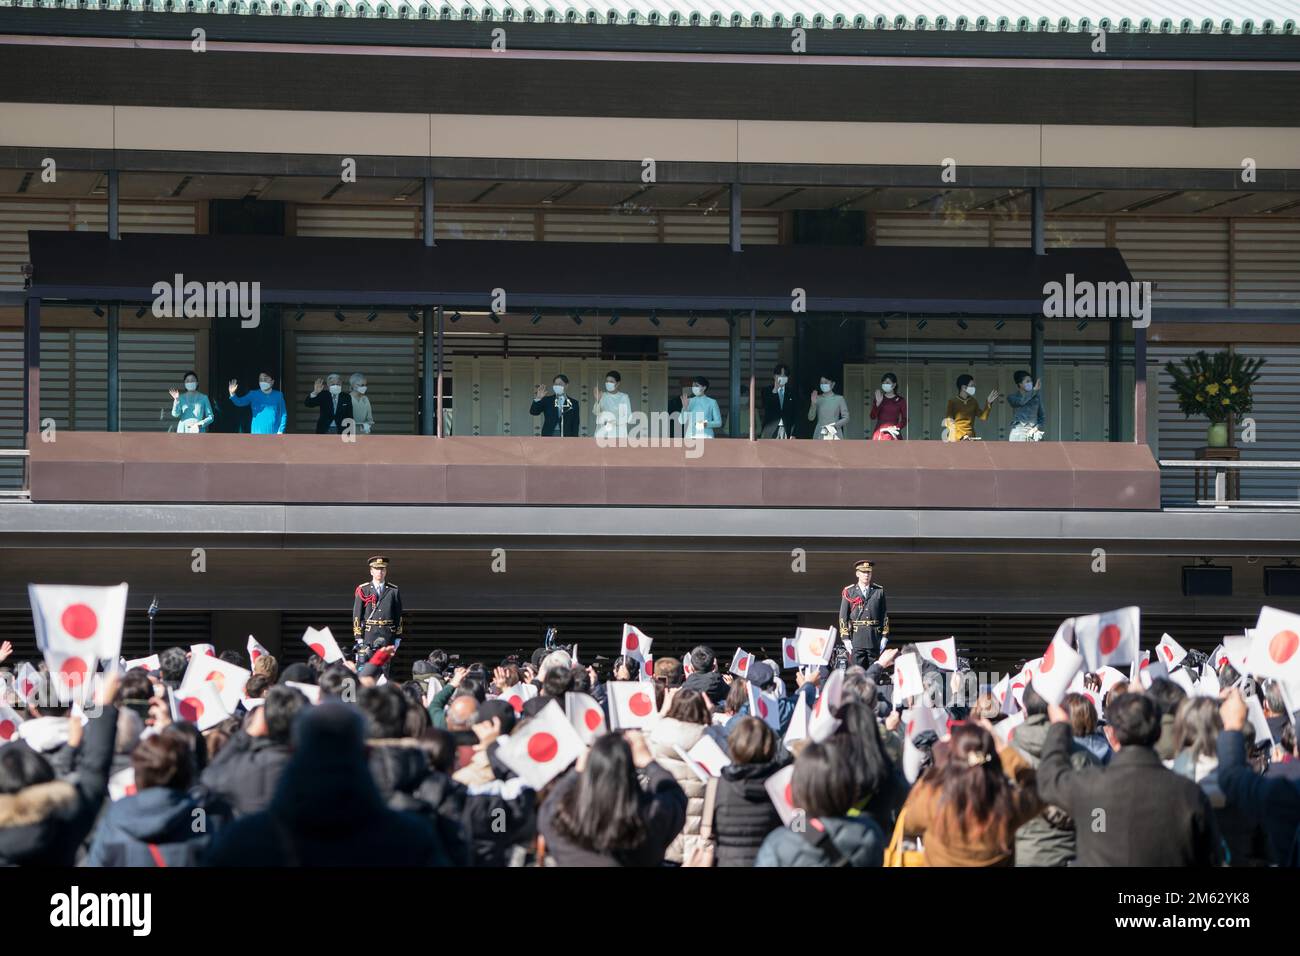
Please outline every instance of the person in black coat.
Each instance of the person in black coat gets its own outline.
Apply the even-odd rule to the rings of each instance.
[[[542,437],[575,437],[579,435],[580,413],[578,403],[573,397],[567,394],[569,379],[565,374],[557,374],[553,381],[552,394],[547,395],[545,386],[538,385],[530,409],[530,416],[543,416]]]
[[[758,718],[747,716],[739,719],[727,740],[731,763],[722,769],[717,785],[713,832],[716,845],[715,865],[721,867],[752,867],[762,844],[769,833],[782,826],[782,820],[765,788],[768,779],[793,759],[768,725]]]
[[[718,661],[712,648],[701,644],[691,651],[692,672],[682,684],[682,689],[694,691],[704,694],[715,707],[725,702],[729,688],[718,668]]]
[[[1065,809],[1076,822],[1077,860],[1081,866],[1212,866],[1221,862],[1221,842],[1209,798],[1197,784],[1166,769],[1154,749],[1161,732],[1160,714],[1150,697],[1128,692],[1109,701],[1106,706],[1107,736],[1118,749],[1108,766],[1074,769],[1071,763],[1072,731],[1068,713],[1057,705],[1048,709],[1052,723],[1043,745],[1037,775],[1038,792],[1043,802]]]
[[[107,793],[108,772],[113,755],[117,721],[117,707],[101,703],[102,711],[86,724],[76,774],[68,780],[56,779],[54,770],[46,759],[20,740],[0,746],[0,866],[23,865],[73,867],[77,851],[93,826]],[[97,701],[111,701],[116,691],[117,678],[108,676],[100,685]]]
[[[762,426],[760,438],[794,438],[795,425],[800,420],[795,407],[797,399],[797,390],[790,381],[790,372],[788,366],[781,364],[774,369],[772,385],[762,391]]]
[[[394,811],[385,805],[366,763],[364,721],[356,709],[346,704],[329,702],[304,709],[295,720],[293,734],[294,752],[267,810],[235,820],[219,834],[205,861],[207,865],[256,867],[369,866],[451,866],[451,859],[429,821],[415,814]]]
[[[294,719],[309,703],[301,691],[278,684],[267,691],[264,704],[253,711],[241,729],[234,734],[201,775],[200,783],[230,807],[236,817],[266,810],[292,755],[290,739]]]
[[[335,434],[343,432],[348,421],[355,422],[351,396],[343,391],[342,376],[336,373],[332,373],[324,380],[317,378],[312,391],[305,401],[306,406],[319,408],[319,412],[315,430],[316,434]]]
[[[1295,780],[1269,774],[1259,775],[1247,764],[1245,741],[1243,732],[1248,720],[1247,706],[1239,691],[1234,688],[1219,708],[1224,730],[1217,737],[1218,771],[1218,784],[1230,806],[1241,810],[1262,827],[1268,836],[1273,862],[1279,865],[1293,867],[1300,865],[1300,784]]]

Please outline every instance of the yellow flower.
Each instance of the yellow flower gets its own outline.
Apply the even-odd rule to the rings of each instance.
[[[1212,396],[1217,395],[1221,387],[1216,383],[1210,383],[1206,388],[1206,393]]]
[[[1232,379],[1230,378],[1226,378],[1225,380],[1225,384],[1230,385],[1232,384]]]
[[[1231,404],[1230,400],[1228,398],[1224,398],[1222,401],[1222,405],[1226,406]]]
[[[1229,394],[1233,395],[1237,394],[1239,390],[1235,385],[1230,388]]]
[[[1198,393],[1196,396],[1196,400],[1202,402],[1205,400],[1204,394]]]

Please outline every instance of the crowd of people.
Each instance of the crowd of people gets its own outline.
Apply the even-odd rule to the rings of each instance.
[[[1221,697],[1189,696],[1178,680],[1114,681],[1096,708],[1097,674],[1086,677],[1087,690],[1050,705],[1030,684],[1011,706],[989,685],[963,694],[963,674],[922,667],[936,719],[919,719],[924,703],[895,704],[898,656],[914,646],[890,647],[865,666],[784,668],[776,661],[748,660],[741,678],[703,644],[681,659],[657,658],[648,673],[634,654],[580,664],[565,647],[540,648],[529,657],[461,665],[439,650],[412,664],[410,680],[390,680],[391,650],[327,664],[320,656],[282,668],[271,654],[222,651],[218,658],[250,672],[235,713],[202,731],[168,702],[203,647],[163,650],[155,666],[104,672],[81,709],[17,693],[10,645],[0,645],[3,714],[13,714],[0,749],[0,864],[112,866],[907,866],[1295,866],[1300,818],[1300,760],[1292,714],[1278,682],[1253,680],[1218,662]],[[602,711],[574,758],[540,784],[519,764],[519,741],[573,699],[596,701]],[[618,687],[634,684],[653,704],[635,729],[621,729]],[[1251,696],[1261,707],[1271,741],[1247,715]],[[702,747],[726,761],[709,769]],[[20,671],[48,681],[43,664]]]

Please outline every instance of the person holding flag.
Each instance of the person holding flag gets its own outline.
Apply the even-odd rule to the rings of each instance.
[[[842,590],[839,614],[839,636],[851,640],[853,664],[868,668],[879,652],[889,632],[889,625],[884,588],[872,582],[874,567],[872,561],[863,559],[853,566],[858,581]]]

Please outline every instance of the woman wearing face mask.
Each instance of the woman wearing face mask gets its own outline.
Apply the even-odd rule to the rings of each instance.
[[[995,389],[989,393],[987,405],[982,407],[975,397],[976,389],[974,378],[967,373],[957,378],[957,398],[949,398],[946,409],[946,416],[943,422],[947,436],[945,440],[949,441],[972,440],[977,438],[974,431],[974,421],[977,417],[982,421],[987,421],[992,406],[1000,397],[1000,393]]]
[[[350,396],[343,394],[342,377],[337,373],[330,373],[325,380],[316,379],[312,391],[304,403],[309,407],[319,408],[318,419],[315,430],[317,434],[338,434],[344,432],[349,421],[355,421],[353,405]]]
[[[259,390],[246,393],[243,397],[237,396],[238,380],[233,379],[228,382],[229,397],[232,404],[243,407],[250,407],[252,412],[250,430],[251,434],[283,434],[287,424],[287,409],[282,392],[273,389],[274,377],[269,373],[262,371],[259,375]]]
[[[1038,441],[1043,438],[1045,422],[1045,411],[1041,397],[1041,380],[1035,381],[1028,371],[1018,370],[1013,374],[1017,389],[1016,393],[1008,395],[1008,403],[1014,410],[1009,440],[1015,442]]]
[[[595,434],[596,439],[626,439],[628,423],[631,413],[630,396],[620,391],[621,377],[617,371],[609,371],[605,377],[602,392],[598,395],[593,410],[597,423]]]
[[[907,426],[907,400],[898,394],[898,380],[894,373],[890,372],[882,376],[880,388],[875,391],[870,417],[877,424],[872,435],[872,440],[902,440],[902,431]]]
[[[689,393],[684,389],[682,395],[683,410],[680,414],[680,422],[684,436],[692,438],[714,438],[714,430],[722,426],[720,409],[715,399],[705,394],[709,385],[708,379],[702,376],[693,377]]]
[[[794,407],[796,391],[790,381],[788,365],[780,364],[774,370],[772,386],[764,391],[762,408],[763,422],[760,437],[766,439],[773,438],[784,439],[793,437],[795,421]]]
[[[370,400],[366,397],[367,387],[366,377],[361,372],[355,372],[349,377],[350,394],[353,410],[353,416],[357,427],[362,433],[369,434],[374,424]]]
[[[206,432],[208,426],[215,419],[211,403],[206,395],[198,391],[198,379],[195,371],[187,371],[183,377],[184,393],[173,388],[168,391],[173,400],[171,412],[172,417],[178,420],[176,431],[180,433]]]
[[[812,392],[808,421],[816,421],[813,437],[820,439],[841,439],[849,420],[849,413],[847,403],[843,396],[833,392],[835,381],[823,375],[820,381],[819,392]]]

